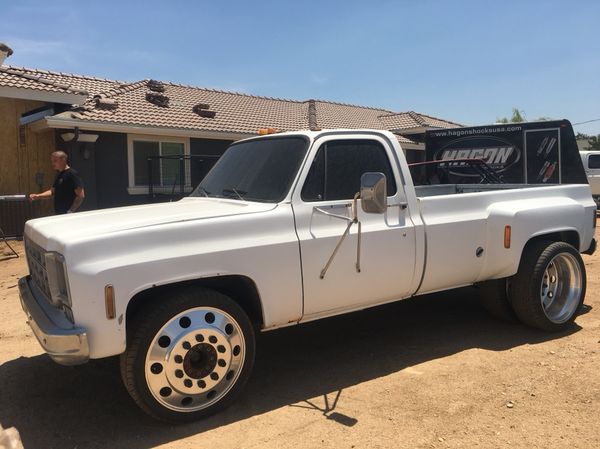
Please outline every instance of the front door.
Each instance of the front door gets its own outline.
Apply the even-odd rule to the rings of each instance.
[[[294,195],[293,206],[301,252],[304,293],[304,320],[405,297],[410,295],[415,273],[415,230],[405,205],[404,189],[390,145],[378,136],[358,136],[354,138],[327,137],[316,140],[311,153],[312,159],[305,169]],[[383,172],[387,177],[388,209],[384,214],[367,214],[362,211],[358,200],[358,218],[361,223],[361,243],[358,251],[358,224],[353,224],[325,274],[323,270],[335,249],[352,216],[352,205],[354,196],[360,189],[360,178],[364,172]],[[360,252],[359,271],[356,264]]]

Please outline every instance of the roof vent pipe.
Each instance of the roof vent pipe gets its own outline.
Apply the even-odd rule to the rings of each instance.
[[[116,99],[110,98],[105,97],[101,95],[96,95],[92,98],[95,100],[96,107],[100,109],[110,109],[108,110],[116,109],[118,106],[118,102]]]
[[[195,113],[202,117],[210,118],[214,118],[216,115],[216,111],[210,110],[208,109],[210,108],[209,104],[204,103],[201,103],[194,105],[192,109]]]
[[[169,98],[166,96],[159,93],[151,92],[147,92],[145,97],[147,101],[158,106],[163,107],[168,107],[169,105]]]
[[[165,88],[163,83],[159,81],[151,79],[146,84],[149,89],[154,92],[158,92],[161,93],[165,91]]]
[[[13,54],[13,50],[8,46],[5,44],[0,42],[0,66],[3,65],[5,59]]]

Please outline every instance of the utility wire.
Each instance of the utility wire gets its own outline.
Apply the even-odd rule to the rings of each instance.
[[[572,124],[573,126],[589,123],[593,122],[600,121],[600,118],[596,119],[594,119],[581,122]]]

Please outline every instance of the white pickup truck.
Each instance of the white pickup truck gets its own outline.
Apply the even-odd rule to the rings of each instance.
[[[580,154],[585,172],[592,191],[592,196],[596,204],[600,204],[600,151],[580,151]]]
[[[514,315],[525,324],[550,331],[560,330],[572,324],[585,297],[586,275],[580,252],[594,252],[595,208],[588,185],[437,185],[414,187],[404,154],[393,133],[369,130],[326,130],[275,134],[234,142],[191,195],[177,202],[108,209],[27,221],[25,241],[30,274],[19,281],[21,299],[28,321],[43,348],[56,362],[69,365],[120,354],[123,381],[132,398],[145,412],[167,421],[190,420],[211,414],[231,403],[249,378],[255,356],[255,330],[266,331],[428,293],[475,284],[482,285],[483,301],[498,315]]]

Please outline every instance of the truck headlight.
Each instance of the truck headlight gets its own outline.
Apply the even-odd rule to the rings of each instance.
[[[55,252],[48,252],[45,254],[48,282],[52,303],[59,305],[64,305],[70,308],[72,306],[69,291],[66,267],[65,261],[63,256]]]

